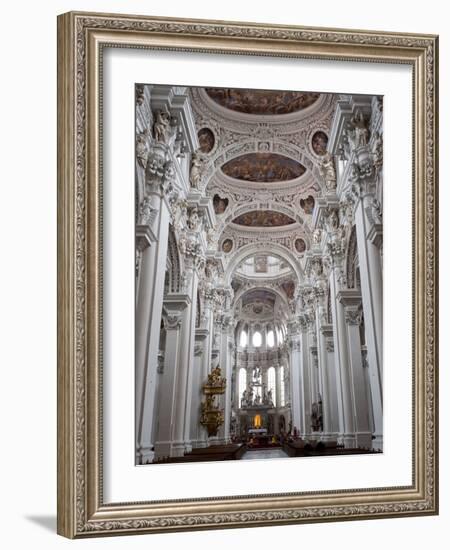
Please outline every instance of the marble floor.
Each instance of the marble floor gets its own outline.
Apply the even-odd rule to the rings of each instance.
[[[246,451],[241,460],[263,459],[282,458],[289,458],[287,454],[280,448],[274,449],[266,449]]]

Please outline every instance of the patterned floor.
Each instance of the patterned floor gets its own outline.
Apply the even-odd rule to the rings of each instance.
[[[288,458],[288,456],[282,449],[279,448],[275,449],[267,449],[247,451],[242,458],[244,460],[261,459],[284,458]]]

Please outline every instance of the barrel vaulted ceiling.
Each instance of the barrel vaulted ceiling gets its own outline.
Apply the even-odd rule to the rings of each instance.
[[[293,268],[291,277],[280,276],[279,289],[288,299],[292,298],[297,282],[293,273],[303,269],[305,255],[311,244],[311,222],[316,198],[320,190],[319,163],[326,153],[329,133],[336,105],[336,95],[305,91],[253,90],[229,88],[191,88],[189,91],[197,128],[201,155],[203,159],[207,190],[212,199],[217,221],[215,237],[219,250],[231,264],[239,251],[248,249],[250,259],[253,253],[255,263],[264,254],[274,254],[277,250]],[[236,274],[233,288],[243,284],[241,275]]]

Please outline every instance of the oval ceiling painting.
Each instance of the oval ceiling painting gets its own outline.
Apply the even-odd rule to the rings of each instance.
[[[276,211],[266,210],[257,210],[255,211],[247,212],[236,217],[233,221],[234,224],[250,227],[276,227],[294,224],[295,220],[285,214]]]
[[[214,134],[210,129],[205,127],[199,130],[198,134],[198,138],[200,147],[200,151],[205,154],[210,153],[214,147],[215,141]]]
[[[317,155],[322,156],[326,154],[327,150],[328,140],[328,136],[322,131],[316,131],[312,138],[312,149]]]
[[[222,166],[223,173],[228,176],[237,179],[247,181],[269,183],[292,180],[302,176],[306,170],[304,166],[295,160],[275,153],[249,153],[240,156],[229,161]]]
[[[256,115],[277,115],[288,114],[302,110],[316,102],[320,95],[319,93],[311,92],[278,91],[274,90],[257,90],[226,88],[204,88],[210,98],[223,107],[241,113]]]

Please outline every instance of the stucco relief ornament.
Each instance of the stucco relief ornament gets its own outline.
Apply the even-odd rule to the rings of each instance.
[[[145,94],[144,87],[143,85],[136,85],[135,91],[135,95],[136,103],[138,106],[142,106],[144,102],[145,98]]]
[[[201,221],[197,207],[193,207],[189,212],[188,214],[187,223],[188,228],[192,231],[197,231],[201,225]]]
[[[323,159],[319,163],[319,172],[322,177],[325,184],[325,189],[326,193],[332,193],[336,191],[337,184],[336,171],[334,163],[334,159],[332,155],[327,152]]]
[[[152,202],[150,197],[145,197],[140,205],[139,210],[138,224],[143,225],[152,225],[156,217],[158,210],[152,206]]]
[[[209,248],[216,249],[217,247],[218,240],[218,236],[215,231],[213,227],[209,228],[206,234],[206,238],[207,244]]]
[[[149,132],[147,128],[141,133],[136,134],[136,158],[138,163],[141,167],[145,169],[147,164],[149,149],[148,142]]]
[[[372,198],[369,203],[365,209],[367,216],[369,220],[372,224],[377,224],[382,225],[382,207],[380,202],[377,198]]]
[[[169,193],[173,192],[174,177],[175,173],[172,162],[168,157],[168,154],[165,146],[159,145],[155,145],[150,151],[146,167],[146,184],[152,191],[156,190]]]
[[[372,156],[375,169],[377,173],[382,169],[383,163],[383,137],[381,133],[377,131],[374,137],[373,146],[372,150],[373,150]]]

